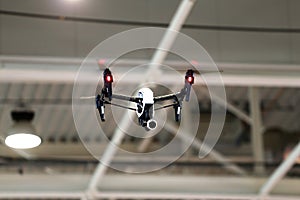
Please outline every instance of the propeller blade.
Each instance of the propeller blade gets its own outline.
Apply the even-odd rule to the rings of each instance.
[[[207,70],[202,70],[204,71],[201,70],[200,72],[196,70],[193,72],[196,74],[200,74],[215,73],[222,73],[225,71],[221,70],[209,70],[211,71]]]
[[[96,96],[84,96],[79,98],[82,100],[89,99],[95,99]]]

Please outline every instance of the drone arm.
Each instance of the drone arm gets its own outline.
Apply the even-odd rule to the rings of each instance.
[[[183,99],[188,102],[190,98],[191,87],[194,83],[194,75],[193,77],[194,71],[190,69],[186,71],[185,82],[184,86],[180,92],[163,96],[156,97],[154,98],[154,102],[164,101],[169,100],[173,100],[174,102],[175,103],[168,105],[157,109],[160,109],[166,108],[172,106],[173,106],[175,114],[175,119],[177,122],[181,120],[181,116],[182,104]]]
[[[177,105],[177,103],[172,103],[174,104],[170,104],[153,109],[156,110],[154,111],[164,109],[170,107],[175,107],[173,106]]]
[[[177,122],[180,121],[181,117],[181,113],[182,101],[186,93],[184,89],[180,90],[182,91],[176,93],[162,96],[156,97],[154,98],[154,102],[165,101],[169,100],[173,100],[174,102],[175,103],[171,104],[155,109],[158,110],[170,107],[172,106],[174,109],[175,115],[175,119]]]
[[[158,102],[162,101],[173,100],[178,101],[178,96],[180,96],[181,92],[177,92],[177,93],[165,95],[156,97],[154,97],[154,101],[155,103]]]
[[[112,98],[121,100],[133,102],[138,103],[141,99],[141,98],[129,96],[116,94],[112,94]]]
[[[136,109],[134,108],[129,107],[117,104],[106,101],[103,103],[107,104],[118,107],[123,108],[130,110],[136,111]]]
[[[104,95],[102,94],[101,96],[99,95],[96,96],[96,106],[100,116],[101,121],[105,121],[105,104],[109,104],[110,105],[119,107],[131,110],[136,111],[136,109],[121,105],[109,102],[104,99]]]
[[[154,102],[164,101],[168,100],[172,100],[172,99],[176,101],[180,102],[185,98],[186,101],[189,101],[190,95],[191,87],[194,83],[194,75],[193,77],[194,71],[190,69],[191,70],[187,70],[185,77],[185,82],[184,86],[181,91],[176,93],[162,96],[159,96],[154,98]]]

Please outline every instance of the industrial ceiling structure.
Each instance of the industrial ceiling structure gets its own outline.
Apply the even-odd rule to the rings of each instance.
[[[222,199],[251,200],[257,199],[300,200],[300,126],[299,122],[300,82],[300,2],[296,0],[224,0],[170,0],[162,1],[140,0],[76,0],[25,0],[0,0],[0,192],[0,199]],[[205,61],[185,60],[179,56],[168,52],[176,41],[179,32],[185,34],[201,45],[211,57],[220,72],[221,82],[216,78],[219,73],[196,74],[192,92],[197,102],[183,108],[183,121],[179,124],[175,122],[172,109],[157,115],[165,117],[166,121],[158,133],[148,138],[135,137],[143,132],[129,121],[128,113],[120,108],[111,111],[109,105],[105,124],[99,121],[99,126],[105,131],[106,141],[91,120],[97,114],[94,105],[94,100],[73,98],[79,70],[83,63],[90,63],[91,71],[82,71],[84,79],[81,85],[82,94],[94,87],[92,77],[102,77],[102,71],[109,63],[114,72],[114,87],[118,93],[135,90],[140,84],[145,83],[145,77],[152,75],[167,87],[156,87],[154,92],[161,95],[181,87],[183,81],[173,74],[161,69],[157,64],[167,65],[184,77],[185,69],[208,65]],[[157,43],[157,48],[132,51],[114,60],[108,52],[94,60],[84,59],[99,43],[120,32],[143,27],[165,28],[164,33]],[[33,119],[28,120],[42,141],[39,147],[28,149],[14,149],[5,145],[5,139],[18,120],[12,118],[12,112],[24,110],[34,113]],[[212,124],[222,124],[221,120],[212,121],[213,107],[219,120],[224,108],[226,115],[221,134],[213,148],[209,145],[211,141],[206,139],[206,134]],[[205,78],[209,79],[213,87],[225,87],[226,99],[210,91]],[[145,156],[150,152],[157,152],[172,142],[173,146],[170,152],[156,156]],[[134,67],[152,63],[145,71],[135,71]],[[192,128],[199,122],[194,138]],[[124,117],[114,119],[114,111]],[[148,42],[151,38],[151,34],[142,37]],[[122,83],[116,86],[125,73]],[[208,156],[200,158],[201,153]],[[79,112],[79,118],[74,119]]]

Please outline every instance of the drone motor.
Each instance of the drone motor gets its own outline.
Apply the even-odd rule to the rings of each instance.
[[[103,75],[104,83],[105,97],[108,97],[111,102],[112,99],[112,87],[113,77],[111,72],[107,67],[104,71]]]
[[[193,77],[194,71],[192,69],[188,69],[190,70],[187,70],[185,77],[185,88],[184,88],[186,93],[185,100],[187,102],[189,101],[190,97],[191,86],[194,84],[194,75]]]

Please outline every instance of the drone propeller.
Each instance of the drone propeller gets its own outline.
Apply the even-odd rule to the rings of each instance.
[[[83,96],[79,98],[82,100],[91,99],[95,99],[97,97],[95,96]]]
[[[212,69],[208,70],[200,71],[195,70],[194,73],[199,75],[203,74],[212,73],[222,73],[225,71],[221,70],[210,70]]]
[[[104,58],[101,58],[97,60],[97,63],[99,67],[101,70],[105,70],[106,68],[110,68],[108,66],[109,60]]]

